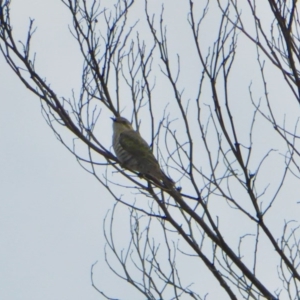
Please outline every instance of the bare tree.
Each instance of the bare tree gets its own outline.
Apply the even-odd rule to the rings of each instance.
[[[30,20],[27,39],[19,44],[13,33],[10,15],[10,1],[0,0],[0,49],[10,67],[29,90],[41,100],[43,116],[57,137],[76,157],[80,165],[94,176],[110,193],[117,203],[104,221],[104,233],[107,243],[105,250],[106,260],[113,273],[129,283],[148,299],[207,299],[211,291],[201,283],[201,278],[210,276],[213,286],[222,288],[223,293],[230,299],[300,299],[299,270],[300,256],[298,223],[285,214],[286,207],[296,210],[300,172],[298,115],[300,98],[299,64],[300,60],[299,14],[296,1],[208,1],[204,3],[184,1],[185,11],[178,10],[175,17],[171,4],[161,5],[157,12],[157,5],[145,0],[143,11],[138,14],[133,0],[120,0],[105,6],[96,0],[61,0],[73,18],[70,32],[78,43],[83,60],[80,92],[69,97],[59,96],[34,66],[36,57],[31,48],[31,41],[35,31],[34,22]],[[165,172],[176,182],[176,187],[169,188],[121,167],[106,138],[108,115],[131,117],[134,126],[150,143]],[[118,248],[115,216],[118,205],[127,206],[130,238],[125,249]],[[199,272],[199,279],[189,283],[184,268]],[[65,140],[62,133],[63,126],[74,134],[73,143]],[[94,282],[92,269],[92,284],[106,299],[112,299]],[[240,87],[242,76],[248,85],[247,89]],[[284,99],[276,97],[283,89],[286,96]]]

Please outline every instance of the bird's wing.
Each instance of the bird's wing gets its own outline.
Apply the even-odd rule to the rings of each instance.
[[[120,138],[119,141],[121,145],[124,149],[125,150],[136,157],[140,157],[149,156],[149,152],[152,155],[151,149],[150,148],[146,141],[142,138],[138,132],[134,131],[125,131],[120,134]]]

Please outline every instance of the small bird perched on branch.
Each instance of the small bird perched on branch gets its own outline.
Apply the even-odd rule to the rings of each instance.
[[[117,118],[112,118],[113,122],[113,147],[117,157],[120,162],[122,166],[130,170],[136,171],[140,173],[146,177],[152,179],[154,182],[159,183],[162,181],[164,185],[168,188],[174,187],[174,183],[161,169],[158,162],[151,151],[150,147],[147,143],[141,136],[138,131],[134,130],[130,122],[126,119],[122,117],[115,117]]]

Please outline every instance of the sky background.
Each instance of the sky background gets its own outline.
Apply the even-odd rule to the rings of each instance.
[[[73,156],[56,138],[42,116],[39,100],[24,87],[5,62],[4,58],[0,55],[0,87],[1,91],[0,128],[0,288],[0,299],[13,300],[55,300],[104,299],[91,287],[91,265],[98,261],[94,269],[94,280],[97,286],[116,298],[131,299],[142,299],[128,284],[116,279],[105,264],[104,253],[103,220],[108,210],[112,209],[114,202],[103,187],[89,174],[80,167]],[[76,89],[79,84],[81,69],[81,61],[76,42],[70,35],[68,28],[71,23],[71,18],[61,1],[46,0],[14,0],[11,7],[12,19],[15,34],[21,39],[25,39],[30,16],[38,28],[32,42],[33,50],[38,53],[36,66],[59,95],[70,96],[72,88]],[[244,51],[239,52],[239,59],[244,62],[243,69],[234,71],[244,83],[236,87],[237,109],[248,109],[244,104],[243,92],[248,89],[250,81],[248,74],[255,68],[247,59],[249,48],[245,47]],[[105,139],[110,143],[111,135],[111,122],[107,114],[107,121],[104,126]],[[287,218],[297,218],[300,210],[285,206]],[[282,87],[275,91],[277,99],[283,99],[288,94]],[[176,40],[178,51],[186,51],[184,41]],[[117,229],[120,244],[127,241],[120,228]],[[298,192],[291,184],[290,199],[294,201]],[[193,86],[188,77],[183,76],[180,84]],[[173,28],[173,34],[180,34],[180,26],[178,21]],[[200,70],[190,61],[191,66],[187,71],[196,73]],[[198,268],[186,272],[192,277],[198,276]],[[167,14],[178,13],[181,8],[175,5],[172,11],[166,11]],[[211,279],[209,274],[206,278],[200,278],[203,285],[208,284]],[[281,103],[275,113],[280,113],[285,106]],[[128,221],[127,216],[120,222],[127,226]],[[259,142],[264,145],[266,137],[262,136]],[[276,214],[270,216],[276,224],[277,220]],[[267,270],[266,277],[270,276],[270,286],[273,280]],[[261,79],[252,78],[254,85]],[[282,228],[282,223],[278,222],[278,230]],[[209,28],[213,30],[215,24],[211,23]],[[228,215],[228,225],[232,218]],[[270,134],[266,129],[266,136]],[[277,80],[274,74],[273,81]]]
[[[108,285],[107,269],[103,259],[104,248],[103,229],[103,219],[107,212],[113,205],[113,201],[95,179],[81,168],[74,158],[56,138],[42,117],[39,100],[27,90],[8,67],[3,57],[0,56],[0,75],[1,97],[0,124],[0,247],[0,299],[15,300],[60,299],[99,299],[103,298],[91,286],[90,272],[92,264],[99,261],[94,270],[96,281],[100,280],[102,287],[106,287],[107,291],[116,292],[112,279]],[[34,43],[38,56],[39,66],[60,92],[70,93],[70,77],[75,68],[76,57],[73,56],[70,44],[76,45],[68,32],[69,16],[64,6],[58,1],[13,1],[12,12],[15,33],[24,38],[30,16],[35,19],[38,29]],[[126,294],[127,284],[122,289]]]

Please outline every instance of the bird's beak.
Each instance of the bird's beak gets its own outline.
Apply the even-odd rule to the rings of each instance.
[[[114,121],[112,122],[114,122],[117,120],[113,117],[110,118]]]

